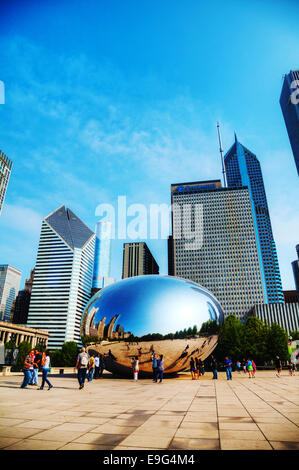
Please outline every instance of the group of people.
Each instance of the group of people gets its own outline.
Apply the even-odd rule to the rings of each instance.
[[[192,357],[191,356],[190,363],[190,369],[192,380],[198,380],[201,375],[204,375],[205,371],[204,366],[204,362],[200,360],[197,356],[195,359]]]
[[[90,355],[87,353],[85,348],[83,347],[77,357],[76,364],[77,373],[77,377],[79,384],[79,389],[85,388],[84,387],[85,382],[86,378],[90,383],[93,379],[98,379],[102,378],[105,367],[105,360],[104,355],[99,353]]]
[[[51,369],[49,350],[41,353],[40,351],[31,349],[29,353],[25,358],[23,365],[23,369],[24,377],[23,382],[20,388],[27,388],[27,385],[38,386],[38,374],[41,369],[42,373],[42,381],[41,385],[37,390],[43,390],[46,382],[48,386],[48,390],[54,387],[47,378],[48,374]]]

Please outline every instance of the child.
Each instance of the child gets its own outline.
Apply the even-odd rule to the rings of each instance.
[[[139,364],[138,356],[134,356],[136,357],[133,359],[132,367],[133,369],[133,373],[134,381],[137,381],[138,380]]]

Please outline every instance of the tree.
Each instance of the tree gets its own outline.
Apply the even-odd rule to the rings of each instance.
[[[78,346],[76,342],[72,341],[69,341],[64,343],[61,350],[61,354],[63,363],[64,366],[69,367],[73,366],[76,364],[76,360],[78,353]]]
[[[242,329],[242,343],[243,357],[247,359],[247,358],[251,358],[258,364],[263,364],[267,355],[267,341],[268,329],[266,325],[259,319],[255,317],[248,317],[247,321]]]
[[[288,347],[287,349],[288,336],[285,330],[281,326],[274,322],[268,330],[267,341],[267,359],[274,360],[276,356],[279,356],[282,361],[287,361],[289,358]]]
[[[242,329],[243,325],[241,324],[239,319],[234,315],[228,315],[223,323],[220,328],[218,343],[217,347],[215,351],[215,355],[218,360],[223,361],[226,356],[230,356],[233,361],[234,362],[241,359],[242,353],[242,346],[241,342],[242,338]]]
[[[290,333],[290,337],[291,336],[293,341],[298,340],[299,340],[299,331],[293,331]]]

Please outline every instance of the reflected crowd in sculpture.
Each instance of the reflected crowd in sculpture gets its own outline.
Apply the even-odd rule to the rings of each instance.
[[[134,357],[138,356],[141,376],[147,376],[152,373],[152,353],[164,355],[164,374],[176,373],[188,368],[191,356],[198,357],[202,360],[209,356],[217,344],[218,334],[208,336],[199,334],[202,324],[208,321],[215,320],[217,324],[222,323],[224,318],[222,309],[216,298],[205,288],[194,282],[170,276],[144,275],[125,279],[114,284],[108,286],[95,294],[86,307],[82,318],[81,331],[81,336],[97,336],[101,341],[88,348],[90,352],[97,352],[105,354],[106,369],[111,372],[126,376],[131,375],[131,365]],[[188,338],[174,338],[175,331],[189,331]]]

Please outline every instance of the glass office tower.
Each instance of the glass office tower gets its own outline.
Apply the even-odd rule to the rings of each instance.
[[[299,70],[294,70],[289,72],[291,73],[285,75],[280,98],[280,103],[288,134],[297,170],[299,176]]]
[[[255,155],[240,143],[235,134],[235,141],[224,157],[228,186],[231,188],[243,186],[248,187],[252,209],[255,228],[258,235],[257,239],[259,252],[263,284],[266,295],[266,303],[284,302],[280,273],[275,243],[274,241],[268,207],[260,163]]]
[[[17,269],[9,265],[0,265],[0,320],[5,321],[11,321],[11,309],[19,291],[19,287],[21,278],[21,272]]]
[[[112,222],[103,222],[101,221],[97,223],[96,228],[95,254],[94,261],[94,267],[92,289],[93,294],[99,290],[116,281],[110,277],[111,263],[111,248],[112,226]]]
[[[168,240],[172,246],[168,253],[173,259],[168,261],[173,275],[179,277],[197,282],[212,292],[219,301],[223,309],[225,315],[235,314],[242,322],[253,306],[265,302],[256,236],[249,191],[247,187],[235,188],[222,188],[220,180],[175,184],[171,185],[172,219],[172,237]]]
[[[0,216],[1,214],[3,205],[10,176],[11,172],[12,165],[12,161],[0,150]]]
[[[81,317],[85,306],[90,299],[93,272],[95,239],[95,234],[69,209],[62,205],[43,220],[42,225],[29,308],[27,325],[36,328],[45,330],[50,333],[48,345],[50,349],[60,348],[65,341],[75,341],[80,344],[80,331]]]
[[[159,267],[156,261],[148,247],[145,242],[131,242],[129,243],[124,243],[123,252],[123,263],[122,278],[124,279],[130,277],[153,274],[159,274]]]

